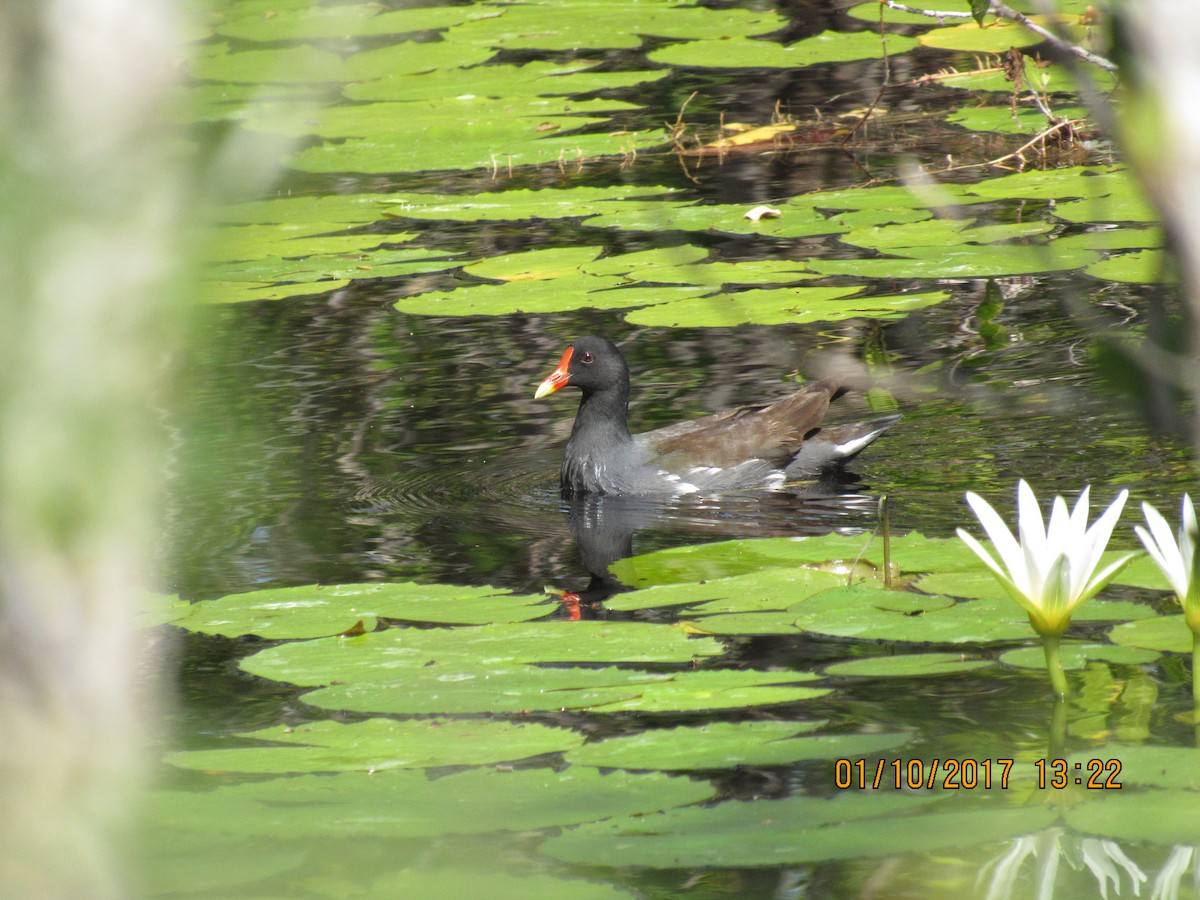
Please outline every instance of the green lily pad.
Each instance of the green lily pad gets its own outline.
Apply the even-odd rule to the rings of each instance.
[[[295,727],[279,726],[241,734],[237,736],[272,744],[248,747],[168,753],[164,760],[177,767],[212,772],[271,774],[357,771],[377,772],[395,768],[418,768],[486,765],[565,751],[583,744],[583,737],[569,730],[530,723],[514,723],[486,720],[397,720],[376,718],[350,724],[331,721],[318,721]]]
[[[1170,259],[1164,250],[1151,249],[1113,256],[1089,265],[1084,271],[1093,277],[1111,281],[1133,283],[1156,283],[1175,280],[1170,273]]]
[[[1085,195],[1082,199],[1057,204],[1054,212],[1057,217],[1065,221],[1086,224],[1101,222],[1121,222],[1156,223],[1160,220],[1158,211],[1146,198],[1140,188],[1128,173],[1123,173],[1121,177],[1113,176],[1107,185],[1111,189],[1106,193]]]
[[[635,586],[695,582],[755,572],[765,568],[814,567],[846,578],[878,580],[883,562],[883,542],[877,536],[865,534],[830,534],[810,537],[744,539],[677,547],[620,560],[610,570],[624,583]],[[892,563],[906,573],[929,572],[965,572],[978,574],[983,568],[977,557],[958,539],[932,539],[915,532],[891,538]],[[636,595],[626,594],[610,599],[609,605],[627,602]]]
[[[541,596],[514,595],[492,588],[401,582],[299,587],[265,590],[232,595],[187,605],[172,619],[172,623],[192,631],[229,636],[254,635],[269,639],[309,638],[340,634],[360,622],[370,631],[379,617],[410,621],[455,624],[477,624],[526,621],[547,615],[554,610]]]
[[[905,743],[912,737],[908,734],[850,734],[798,736],[817,727],[820,723],[806,725],[790,722],[759,721],[736,723],[710,723],[702,726],[649,730],[631,735],[590,742],[568,752],[566,758],[570,764],[626,769],[678,771],[789,764],[804,760],[849,758],[884,752]]]
[[[314,5],[307,2],[291,7],[274,1],[269,4],[243,3],[231,5],[215,29],[218,34],[243,40],[265,42],[308,39],[325,39],[331,35],[354,36],[401,34],[444,28],[464,22],[471,16],[471,9],[462,7],[413,7],[388,11],[375,4]]]
[[[628,281],[687,284],[708,287],[714,291],[726,283],[747,285],[781,282],[785,283],[818,277],[805,271],[805,262],[786,260],[760,260],[703,262],[671,259],[680,256],[679,248],[664,248],[607,258],[584,267],[589,273],[618,272]],[[624,262],[625,256],[641,258],[635,261]],[[684,252],[704,251],[690,247]]]
[[[946,643],[982,643],[1019,640],[1032,636],[1031,626],[1023,610],[1008,598],[955,601],[951,598],[895,591],[879,591],[853,586],[833,589],[811,596],[790,609],[798,615],[794,625],[802,630],[834,636],[864,640]],[[1124,619],[1146,608],[1137,604],[1094,601],[1081,607],[1075,614],[1076,619]]]
[[[622,701],[637,703],[651,684],[668,681],[672,676],[619,668],[545,668],[523,664],[496,664],[478,665],[462,664],[397,672],[374,679],[335,684],[304,694],[304,703],[323,709],[387,715],[525,714],[535,711],[584,711]],[[352,677],[359,675],[357,670],[351,670]]]
[[[1149,843],[1170,846],[1195,844],[1198,834],[1195,811],[1200,800],[1200,792],[1156,790],[1142,792],[1120,791],[1105,791],[1089,801],[1067,808],[1064,818],[1069,827],[1083,834],[1089,834],[1124,842]]]
[[[707,670],[654,674],[628,669],[541,668],[529,665],[490,665],[411,670],[386,683],[379,679],[357,684],[337,684],[305,695],[304,702],[323,708],[388,714],[529,712],[535,710],[557,711],[566,710],[609,712],[694,712],[799,702],[823,696],[830,691],[801,683],[816,677],[806,673]]]
[[[492,221],[565,218],[591,215],[612,208],[621,208],[638,198],[668,196],[673,190],[665,187],[640,188],[622,185],[617,187],[597,188],[582,186],[549,189],[496,191],[470,195],[410,193],[388,195],[382,198],[385,212],[407,218],[459,221]],[[594,270],[593,274],[613,274]]]
[[[916,653],[862,658],[829,665],[824,670],[826,675],[864,677],[924,677],[948,674],[957,674],[993,665],[992,661],[954,653]]]
[[[1011,105],[982,107],[963,107],[946,116],[948,121],[973,131],[1013,134],[1037,134],[1049,128],[1051,124],[1039,108],[1020,104],[1014,112]],[[1074,120],[1087,118],[1089,111],[1079,106],[1056,107],[1051,110],[1057,117]]]
[[[1153,662],[1160,654],[1152,651],[1106,644],[1064,642],[1059,646],[1063,667],[1069,670],[1082,670],[1089,662],[1100,661],[1126,665],[1137,665]],[[1044,652],[1041,647],[1026,647],[1007,651],[999,657],[1001,663],[1015,667],[1044,670],[1046,666]]]
[[[268,648],[242,661],[242,668],[251,674],[300,685],[317,685],[335,682],[384,682],[394,680],[401,671],[417,670],[434,675],[443,670],[477,670],[485,678],[489,669],[516,663],[689,662],[724,652],[721,643],[708,639],[691,639],[681,627],[627,622],[583,622],[549,621],[535,624],[507,623],[456,629],[395,628],[351,638],[334,637],[291,643]]]
[[[544,872],[526,872],[516,875],[490,869],[482,872],[472,872],[446,868],[409,868],[377,878],[367,895],[379,897],[486,897],[490,900],[526,900],[537,897],[552,897],[559,900],[626,900],[634,895],[613,885],[587,881]]]
[[[971,195],[993,199],[1019,198],[1038,199],[1101,198],[1132,189],[1132,176],[1124,169],[1112,167],[1077,166],[1059,169],[1031,170],[986,180],[961,188]],[[1056,215],[1062,211],[1060,206],[1055,209]]]
[[[1087,231],[1055,238],[1056,246],[1060,247],[1076,245],[1095,250],[1119,250],[1153,248],[1161,248],[1165,242],[1161,227],[1137,227],[1091,226]]]
[[[905,258],[844,260],[812,259],[809,266],[813,271],[829,275],[854,275],[867,278],[923,278],[946,279],[1041,273],[1051,271],[1066,271],[1083,268],[1100,260],[1097,253],[1080,248],[1069,248],[1060,253],[1052,241],[1041,245],[984,245],[907,247],[897,253]]]
[[[837,320],[865,314],[846,302],[838,302],[862,290],[857,286],[844,287],[789,287],[716,294],[712,296],[687,298],[636,310],[626,315],[626,321],[640,325],[678,327],[731,327],[742,324],[774,324]]]
[[[1200,791],[1200,749],[1193,747],[1171,747],[1142,744],[1138,745],[1109,744],[1073,754],[1068,760],[1070,772],[1081,771],[1085,777],[1094,776],[1096,781],[1105,782],[1110,778],[1121,785],[1122,790],[1140,786],[1185,791]],[[1102,765],[1088,765],[1091,760],[1099,760]],[[1119,769],[1109,763],[1114,760],[1120,763]],[[1080,767],[1079,771],[1074,768],[1076,762]]]
[[[602,857],[609,865],[666,868],[775,866],[827,860],[885,856],[975,845],[1041,830],[1055,822],[1056,812],[1046,805],[1012,809],[989,809],[919,815],[911,814],[933,798],[932,793],[914,796],[888,792],[843,795],[831,800],[803,797],[746,803],[728,802],[712,807],[679,808],[662,814],[587,824],[547,840],[542,849],[552,856],[581,863]]]
[[[701,579],[698,583],[689,582],[664,584],[617,595],[607,600],[606,605],[610,610],[660,609],[683,606],[691,607],[690,614],[740,613],[787,610],[797,601],[816,592],[846,584],[848,577],[842,570],[828,571],[812,566],[793,565],[783,567],[752,570],[733,576]],[[875,585],[874,573],[867,572],[855,580],[869,579]]]
[[[593,71],[595,65],[586,61],[568,65],[546,61],[530,61],[518,66],[491,64],[466,68],[432,68],[416,69],[407,60],[401,71],[393,71],[370,80],[350,84],[342,92],[347,98],[361,101],[380,100],[431,100],[466,95],[501,98],[574,95],[650,83],[666,77],[670,70],[634,71]]]
[[[229,45],[221,43],[202,46],[189,56],[188,73],[195,79],[249,84],[296,83],[303,84],[336,83],[347,79],[343,59],[338,53],[304,44],[266,49],[236,50]]]
[[[615,100],[570,100],[562,98],[494,98],[459,96],[440,100],[397,103],[380,102],[328,108],[315,118],[310,114],[255,118],[247,121],[247,128],[280,134],[315,134],[327,140],[299,152],[290,162],[295,169],[314,172],[389,172],[461,169],[490,169],[496,173],[517,165],[558,164],[564,172],[575,169],[585,159],[602,156],[625,156],[663,143],[662,132],[577,131],[607,121],[608,116],[631,106]]]
[[[207,282],[202,286],[200,297],[205,304],[216,304],[243,303],[280,300],[298,297],[318,295],[344,287],[350,283],[348,279],[317,280],[319,281],[275,284],[249,281]]]
[[[1108,632],[1109,639],[1119,645],[1149,650],[1182,653],[1191,652],[1193,644],[1193,636],[1186,622],[1185,617],[1181,615],[1159,616],[1125,623],[1115,627]]]
[[[382,836],[390,839],[504,831],[524,831],[569,825],[617,815],[647,813],[711,798],[711,785],[656,773],[635,774],[617,771],[604,774],[586,766],[566,770],[482,768],[430,780],[422,770],[393,769],[372,774],[360,772],[301,776],[243,783],[204,793],[160,792],[152,801],[162,812],[153,817],[164,827],[214,836],[271,836],[273,842],[355,836]]]
[[[704,68],[796,68],[830,62],[844,62],[882,56],[885,50],[890,55],[904,53],[918,45],[915,39],[892,34],[886,35],[886,40],[868,31],[852,32],[826,31],[788,45],[762,40],[697,40],[665,47],[652,51],[648,56],[652,61],[669,65]]]
[[[1041,221],[970,227],[971,221],[962,219],[930,219],[911,223],[894,224],[852,231],[838,238],[843,243],[891,252],[901,248],[929,246],[936,244],[947,246],[962,244],[987,244],[1044,234],[1054,227]]]
[[[471,43],[499,49],[570,51],[593,49],[635,49],[641,46],[643,35],[682,38],[724,37],[731,39],[778,30],[787,24],[787,20],[775,12],[761,10],[683,6],[663,0],[633,5],[623,0],[583,0],[572,4],[571,15],[565,15],[562,6],[553,0],[532,0],[527,3],[492,8],[497,14],[477,17],[459,27],[451,29],[446,38],[456,44]]]
[[[465,267],[465,271],[478,277],[510,281],[527,281],[551,279],[578,273],[586,263],[591,262],[603,248],[583,246],[535,250],[493,257]]]
[[[423,293],[397,301],[394,308],[408,314],[442,316],[509,315],[514,313],[557,312],[588,308],[617,309],[661,303],[676,297],[686,298],[707,292],[711,289],[686,286],[655,286],[631,285],[617,276],[602,277],[581,274],[574,276],[467,286],[449,292],[439,291]]]
[[[1042,42],[1042,37],[1016,23],[1002,19],[987,22],[987,27],[982,27],[973,21],[961,25],[941,27],[921,35],[919,41],[926,46],[977,53],[987,53],[1002,54],[1014,47],[1021,48],[1035,45]],[[1032,21],[1047,26],[1047,19],[1043,16],[1030,16]],[[1060,20],[1065,26],[1070,21],[1060,16]]]

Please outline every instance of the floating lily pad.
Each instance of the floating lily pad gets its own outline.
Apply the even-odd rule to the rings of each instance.
[[[1151,249],[1132,253],[1127,253],[1110,257],[1092,264],[1084,270],[1088,275],[1110,281],[1134,283],[1156,283],[1174,280],[1171,274],[1170,259],[1165,251]]]
[[[499,191],[468,195],[409,193],[388,195],[380,198],[384,202],[383,211],[406,218],[458,221],[491,221],[565,218],[591,215],[612,208],[622,208],[629,202],[639,198],[669,195],[673,190],[665,187],[638,188],[629,186],[598,188],[581,186],[551,189]],[[598,271],[593,274],[606,274]]]
[[[542,872],[526,872],[516,875],[490,869],[484,872],[476,872],[448,869],[406,867],[403,871],[379,877],[371,886],[368,896],[385,897],[458,897],[486,897],[490,900],[527,900],[538,897],[552,897],[559,900],[626,900],[634,895],[613,885],[599,883]]]
[[[883,543],[877,536],[866,534],[829,534],[810,537],[744,539],[678,547],[628,558],[615,563],[611,572],[623,582],[633,586],[694,582],[782,567],[815,567],[846,579],[878,579],[883,561]],[[892,563],[905,572],[982,572],[982,566],[977,557],[958,539],[932,539],[915,532],[891,538]],[[609,604],[625,602],[634,595],[620,595],[610,600]]]
[[[1078,832],[1125,842],[1147,842],[1167,846],[1194,845],[1200,835],[1196,822],[1195,812],[1200,801],[1200,791],[1171,791],[1154,789],[1142,793],[1125,790],[1104,791],[1088,801],[1068,808],[1065,814],[1067,824]]]
[[[885,52],[892,55],[903,53],[917,46],[916,39],[890,34],[884,39],[869,31],[847,32],[826,31],[788,45],[762,40],[699,40],[667,46],[647,54],[652,61],[669,65],[704,68],[799,68],[820,63],[841,62],[879,57]]]
[[[844,243],[892,252],[901,248],[929,246],[935,244],[946,246],[966,244],[988,244],[1044,234],[1053,228],[1049,223],[1039,221],[968,227],[973,223],[963,219],[931,219],[910,223],[894,224],[853,231],[838,238]]]
[[[350,283],[349,279],[328,279],[309,282],[283,283],[276,284],[249,281],[207,282],[202,286],[200,296],[203,302],[213,304],[242,303],[280,300],[298,297],[318,295],[344,287]]]
[[[1128,622],[1115,627],[1108,632],[1109,639],[1119,645],[1149,650],[1182,653],[1190,652],[1193,644],[1193,637],[1183,615],[1167,615]]]
[[[827,860],[927,852],[942,848],[963,847],[1038,831],[1053,824],[1057,813],[1047,805],[1013,809],[996,808],[920,815],[912,814],[936,795],[904,795],[893,791],[843,795],[831,800],[802,797],[748,803],[728,802],[712,807],[681,808],[662,814],[588,824],[549,839],[542,847],[549,855],[582,863],[602,857],[608,865],[666,868],[775,866]]]
[[[1028,618],[1022,609],[1007,598],[956,601],[946,597],[894,591],[878,591],[852,585],[816,594],[791,608],[798,615],[794,625],[802,630],[834,636],[864,640],[946,643],[984,643],[1027,639],[1032,633]],[[1132,614],[1144,614],[1145,607],[1134,604],[1093,601],[1079,609],[1073,618],[1122,619]]]
[[[466,267],[465,271],[478,277],[509,281],[528,281],[552,279],[579,273],[584,265],[594,259],[603,248],[583,246],[535,250],[493,257]]]
[[[547,769],[477,769],[430,780],[421,770],[396,769],[374,773],[352,772],[328,775],[308,775],[244,783],[204,793],[162,792],[154,796],[154,806],[162,811],[153,817],[164,827],[214,836],[260,837],[268,833],[275,842],[355,836],[416,837],[501,831],[523,831],[568,825],[618,815],[646,813],[709,799],[713,790],[709,784],[656,773],[633,774],[619,771],[603,774],[589,767],[574,767],[563,772]]]
[[[1162,248],[1164,241],[1162,230],[1156,227],[1118,227],[1110,226],[1091,226],[1087,231],[1055,238],[1056,246],[1060,247],[1077,245],[1088,249],[1099,250],[1119,250],[1153,248]]]
[[[577,130],[606,121],[610,115],[631,105],[613,100],[582,101],[548,98],[487,98],[460,96],[441,100],[331,107],[315,119],[307,114],[249,120],[246,126],[271,133],[317,135],[327,140],[299,152],[290,163],[304,172],[391,172],[482,168],[500,172],[510,167],[537,164],[559,164],[565,172],[586,159],[599,156],[622,156],[663,143],[662,134],[607,130],[582,132]]]
[[[463,22],[471,16],[471,9],[464,7],[411,7],[388,11],[374,4],[315,5],[309,2],[290,6],[274,1],[268,4],[242,3],[230,5],[215,30],[222,35],[250,41],[273,42],[288,40],[327,38],[331,35],[354,36],[401,34],[443,28]]]
[[[392,681],[400,670],[414,669],[435,676],[439,667],[477,670],[486,677],[488,667],[519,663],[689,662],[702,657],[718,655],[724,650],[719,642],[707,639],[691,639],[680,627],[626,622],[581,622],[551,621],[534,624],[498,624],[459,629],[396,628],[352,638],[335,637],[285,644],[263,650],[241,662],[244,670],[260,676],[301,685],[315,685],[341,681]]]
[[[255,635],[270,639],[304,638],[337,635],[362,621],[366,630],[372,630],[378,617],[411,621],[453,624],[476,624],[526,621],[547,615],[552,609],[542,597],[513,595],[494,588],[403,582],[300,587],[265,590],[231,595],[185,606],[171,622],[192,631],[230,636]]]
[[[659,80],[670,74],[668,69],[648,71],[595,71],[592,63],[584,62],[567,65],[545,61],[531,61],[518,66],[490,64],[484,67],[430,69],[414,70],[410,62],[402,71],[385,74],[372,80],[350,84],[342,91],[346,97],[356,100],[432,100],[463,95],[499,98],[573,95],[636,85]]]
[[[1042,37],[1016,23],[1002,19],[987,22],[987,27],[982,27],[972,20],[961,25],[941,27],[921,35],[919,39],[922,44],[932,47],[978,53],[1002,54],[1014,47],[1019,48],[1031,46],[1043,42]],[[1043,16],[1031,16],[1030,20],[1047,27],[1048,19]],[[1065,27],[1071,23],[1067,17],[1060,17],[1059,23]],[[1083,36],[1080,31],[1075,37],[1080,40]]]
[[[1184,791],[1200,791],[1200,749],[1193,747],[1173,747],[1149,745],[1110,744],[1075,753],[1069,758],[1070,771],[1074,774],[1076,762],[1085,776],[1094,775],[1098,781],[1107,781],[1110,776],[1121,785],[1121,790],[1139,787],[1150,787]],[[1091,760],[1101,760],[1102,766],[1088,765]],[[1119,770],[1109,764],[1113,759],[1120,763]]]
[[[699,262],[672,262],[670,258],[680,248],[666,248],[656,251],[643,252],[657,258],[657,262],[650,260],[633,265],[622,262],[623,257],[610,257],[585,267],[588,272],[595,272],[601,263],[608,270],[626,269],[621,273],[628,281],[686,284],[708,287],[715,290],[726,284],[751,285],[755,284],[798,281],[818,277],[805,271],[805,262],[788,260],[762,260]],[[639,253],[627,256],[643,256]]]
[[[570,710],[608,712],[691,712],[799,702],[829,694],[828,689],[810,687],[802,683],[816,677],[806,673],[707,670],[654,674],[628,669],[543,668],[528,666],[490,664],[483,666],[461,665],[434,670],[420,669],[393,676],[393,681],[374,680],[359,684],[338,684],[304,695],[305,702],[324,708],[390,714],[516,712]]]
[[[672,676],[619,668],[548,668],[512,663],[463,664],[381,673],[379,678],[335,684],[304,694],[304,702],[317,708],[384,715],[464,714],[584,711],[623,701],[638,702],[651,684],[668,681]],[[348,677],[359,679],[359,668],[345,668]],[[819,690],[801,695],[798,700],[820,694]]]
[[[804,760],[850,758],[884,752],[907,742],[912,735],[900,733],[799,736],[820,724],[806,725],[789,722],[759,721],[738,723],[710,723],[702,726],[647,730],[637,734],[590,742],[570,751],[566,758],[571,764],[640,770],[646,769],[676,771],[790,764]]]
[[[680,327],[731,327],[742,324],[774,324],[837,320],[866,314],[843,299],[860,292],[859,286],[842,287],[791,287],[742,291],[737,293],[721,293],[706,297],[687,298],[634,311],[626,315],[626,321],[640,325]]]
[[[622,0],[576,0],[567,16],[557,0],[533,0],[527,3],[495,7],[496,15],[478,16],[450,32],[447,39],[457,44],[474,43],[494,48],[575,51],[586,49],[635,49],[641,46],[643,35],[677,38],[725,38],[737,44],[736,38],[778,30],[787,25],[787,20],[773,11],[730,8],[711,8],[658,1],[633,5]]]
[[[1080,248],[1069,248],[1060,253],[1052,241],[1041,245],[985,245],[906,247],[896,253],[904,258],[882,258],[849,260],[812,259],[809,268],[819,273],[831,275],[855,275],[868,278],[924,278],[949,279],[1038,273],[1079,269],[1098,261],[1098,253]]]
[[[1152,662],[1160,656],[1157,652],[1107,644],[1064,642],[1060,646],[1063,668],[1070,670],[1080,670],[1093,660],[1126,665],[1138,665]],[[1000,656],[1000,662],[1014,667],[1045,670],[1046,666],[1044,652],[1041,647],[1026,647],[1007,651]]]
[[[954,653],[915,653],[861,658],[829,665],[824,669],[827,675],[877,678],[882,677],[924,677],[960,673],[993,666],[992,661]]]
[[[685,606],[691,607],[689,614],[741,613],[785,610],[801,599],[819,591],[846,584],[849,576],[841,571],[824,571],[816,567],[791,566],[753,570],[729,577],[705,578],[696,583],[691,582],[667,584],[616,595],[605,603],[610,610],[658,609]],[[865,573],[854,580],[870,579],[874,584],[882,585],[874,579],[874,573]]]
[[[570,730],[531,723],[513,723],[479,719],[459,720],[414,719],[402,721],[376,718],[354,723],[320,721],[294,727],[280,726],[237,735],[244,738],[273,743],[250,747],[178,752],[166,755],[165,761],[178,767],[213,772],[273,774],[359,771],[376,772],[396,768],[419,768],[487,765],[569,750],[584,743],[582,736]]]
[[[236,50],[226,43],[203,45],[188,58],[189,73],[195,79],[252,84],[295,83],[309,84],[342,82],[346,77],[343,59],[338,53],[304,44],[266,49]]]
[[[1031,170],[986,180],[961,188],[972,195],[994,199],[1017,198],[1058,200],[1086,197],[1106,197],[1130,187],[1132,176],[1124,169],[1092,166],[1079,166],[1059,169]]]
[[[676,297],[686,298],[709,292],[710,288],[629,285],[625,280],[615,276],[601,277],[581,274],[575,276],[467,286],[448,292],[439,291],[423,293],[397,301],[394,308],[408,314],[443,316],[506,315],[515,313],[556,312],[587,308],[617,309],[661,303]]]
[[[1038,134],[1052,125],[1038,108],[1020,104],[1014,112],[1011,105],[984,107],[963,107],[948,115],[946,120],[973,131],[1013,134]],[[1079,106],[1053,107],[1052,112],[1061,119],[1087,119],[1088,111]]]

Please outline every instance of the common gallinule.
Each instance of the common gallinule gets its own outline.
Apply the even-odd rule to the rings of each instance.
[[[828,426],[822,425],[830,404],[847,390],[839,381],[827,378],[806,385],[798,391],[769,405],[741,407],[633,436],[626,427],[630,382],[628,366],[618,347],[603,337],[583,336],[567,347],[556,369],[539,385],[535,400],[567,386],[578,387],[583,395],[565,451],[560,480],[563,496],[586,494],[709,494],[749,488],[780,489],[786,482],[825,476],[836,472],[901,418],[898,414],[863,423]]]

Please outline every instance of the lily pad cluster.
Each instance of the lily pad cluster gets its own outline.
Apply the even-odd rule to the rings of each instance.
[[[884,30],[825,31],[788,43],[780,38],[789,22],[775,11],[683,5],[670,0],[502,3],[390,9],[367,3],[315,4],[305,0],[219,4],[195,32],[186,103],[195,119],[228,120],[238,128],[277,139],[292,168],[316,173],[490,172],[497,187],[530,167],[556,167],[566,188],[494,191],[474,195],[388,192],[291,197],[227,210],[219,239],[209,250],[214,302],[318,295],[366,279],[396,283],[402,312],[443,316],[559,311],[586,307],[624,309],[631,323],[656,326],[766,324],[896,317],[950,297],[938,281],[1083,269],[1098,278],[1133,281],[1165,278],[1160,236],[1125,228],[1095,244],[1086,235],[1064,233],[1064,221],[1147,221],[1148,213],[1122,175],[1090,181],[1081,192],[1072,191],[1073,169],[1054,176],[1051,190],[1035,177],[994,179],[999,192],[946,184],[931,199],[893,186],[775,199],[780,218],[750,222],[742,205],[699,205],[662,187],[573,185],[586,160],[616,156],[635,166],[636,154],[670,147],[666,110],[649,108],[633,88],[664,79],[675,69],[787,69],[906,53],[919,45],[973,53],[1001,53],[1035,40],[1012,23],[917,19],[927,27],[917,38],[886,32],[908,15],[885,10]],[[826,252],[777,260],[715,257],[686,271],[667,254],[633,275],[580,266],[500,286],[479,268],[488,263],[474,247],[423,246],[417,221],[524,220],[561,217],[580,218],[586,229],[759,235],[773,239],[825,237]],[[1036,108],[1014,108],[992,68],[989,83],[965,73],[945,80],[981,95],[998,94],[995,104],[967,103],[953,115],[966,127],[1002,131],[1037,128]],[[1057,202],[1054,214],[1014,222],[991,202],[1032,198]],[[1093,38],[1079,23],[1088,10],[1070,2],[1061,10],[1081,41]],[[1048,92],[1047,68],[1027,57],[1025,80]],[[612,66],[604,54],[620,50],[641,62]],[[866,3],[851,14],[879,22],[879,5]],[[833,282],[797,284],[829,275]],[[1136,210],[1117,209],[1127,196]],[[1055,88],[1070,84],[1059,72]]]

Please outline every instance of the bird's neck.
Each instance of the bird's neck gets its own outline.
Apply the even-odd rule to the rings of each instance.
[[[573,440],[587,436],[591,438],[608,433],[615,442],[628,441],[631,437],[627,425],[628,403],[628,386],[619,386],[597,391],[585,392],[576,415],[571,437]]]

